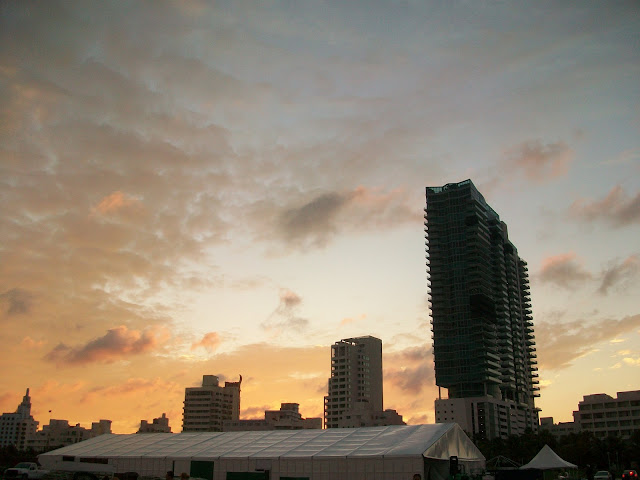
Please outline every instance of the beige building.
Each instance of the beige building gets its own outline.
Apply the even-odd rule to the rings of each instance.
[[[584,396],[582,401],[578,405],[578,410],[573,412],[574,421],[580,430],[592,431],[597,437],[602,438],[609,436],[617,436],[628,439],[634,431],[640,430],[640,390],[633,391],[618,392],[616,399],[603,393]]]
[[[225,386],[220,386],[218,377],[214,375],[203,375],[202,387],[189,387],[185,389],[184,410],[182,432],[201,432],[222,431],[224,420],[239,420],[240,404],[240,389],[242,378],[237,382],[225,382]]]
[[[161,417],[152,419],[152,424],[145,420],[141,420],[141,424],[137,433],[171,433],[171,428],[169,425],[169,420],[164,412]]]
[[[227,420],[223,422],[223,431],[227,432],[234,431],[252,431],[283,430],[322,429],[322,418],[303,418],[299,412],[299,403],[282,403],[279,410],[271,410],[265,411],[265,419]]]
[[[399,415],[393,410],[383,410],[382,342],[380,339],[370,336],[343,339],[331,346],[331,376],[328,382],[328,394],[325,398],[324,415],[325,428],[350,428],[370,426],[400,425],[404,423]]]

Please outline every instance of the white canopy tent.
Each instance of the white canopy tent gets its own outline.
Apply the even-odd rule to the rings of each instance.
[[[546,444],[533,459],[527,464],[520,467],[521,470],[530,469],[548,470],[552,469],[577,468],[577,466],[564,460],[560,457]]]
[[[459,464],[468,473],[483,471],[485,458],[456,423],[442,424],[317,430],[184,433],[176,434],[142,434],[120,435],[108,434],[40,455],[39,460],[44,467],[53,470],[62,470],[70,462],[89,462],[113,465],[116,472],[136,472],[140,475],[163,477],[168,470],[210,480],[226,480],[228,472],[235,472],[233,478],[256,478],[257,472],[269,471],[271,480],[290,478],[314,480],[405,479],[417,472],[432,480],[442,480],[448,477],[450,456],[457,456]]]

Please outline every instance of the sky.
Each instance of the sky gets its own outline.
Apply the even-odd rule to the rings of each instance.
[[[93,420],[111,419],[114,433],[135,433],[141,421],[167,414],[174,433],[181,430],[184,388],[201,384],[203,374],[234,382],[242,375],[241,418],[259,418],[285,401],[299,403],[303,417],[322,417],[330,365],[330,345],[343,338],[372,335],[383,340],[384,407],[398,410],[408,424],[434,423],[435,384],[426,273],[423,222],[426,187],[471,179],[509,228],[509,236],[529,269],[541,391],[540,416],[568,422],[583,395],[640,389],[640,104],[640,4],[636,1],[326,1],[132,1],[0,2],[0,372],[0,412],[13,412],[29,387],[33,414],[42,427],[53,418],[88,427]]]

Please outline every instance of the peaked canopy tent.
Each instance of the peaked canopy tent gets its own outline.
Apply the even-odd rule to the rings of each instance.
[[[560,457],[546,444],[533,459],[528,463],[519,468],[523,470],[529,469],[548,470],[552,469],[577,468],[577,466],[564,460]]]
[[[297,479],[320,480],[347,479],[351,480],[406,479],[416,472],[432,480],[442,480],[448,477],[450,457],[457,456],[459,465],[468,473],[483,471],[485,460],[480,452],[457,424],[442,424],[317,430],[184,433],[176,434],[157,434],[105,435],[39,455],[39,461],[44,467],[53,470],[62,470],[71,462],[87,462],[113,465],[116,472],[136,472],[140,475],[163,477],[168,470],[210,480],[269,478],[273,480]]]

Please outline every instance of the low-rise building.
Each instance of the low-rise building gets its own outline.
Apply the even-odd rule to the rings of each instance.
[[[578,424],[574,422],[559,422],[555,424],[552,417],[541,417],[540,420],[540,430],[548,431],[549,432],[556,437],[566,436],[572,433],[577,433],[581,430]]]
[[[299,403],[282,403],[280,410],[269,410],[265,411],[265,419],[227,420],[223,422],[223,431],[227,432],[234,431],[252,431],[283,430],[322,429],[322,418],[303,418],[299,411]]]
[[[51,419],[48,425],[44,425],[42,430],[35,432],[27,441],[27,446],[37,451],[47,450],[56,447],[66,446],[105,434],[111,433],[111,420],[101,420],[98,422],[93,422],[90,429],[82,427],[79,423],[75,425],[70,425],[68,420]]]
[[[388,409],[381,411],[372,411],[367,408],[358,409],[357,405],[350,410],[344,412],[343,417],[338,422],[339,428],[348,428],[371,427],[398,425],[407,425],[403,420],[402,415],[398,414],[396,410]]]
[[[171,433],[171,428],[169,425],[169,420],[163,412],[161,417],[153,419],[151,424],[145,420],[141,420],[141,424],[137,433]]]
[[[574,422],[579,425],[579,429],[585,431],[592,431],[597,437],[602,438],[609,436],[618,436],[624,438],[628,438],[636,431],[640,430],[640,390],[635,391],[617,392],[616,399],[604,393],[585,395],[578,405],[578,410],[573,412]]]

